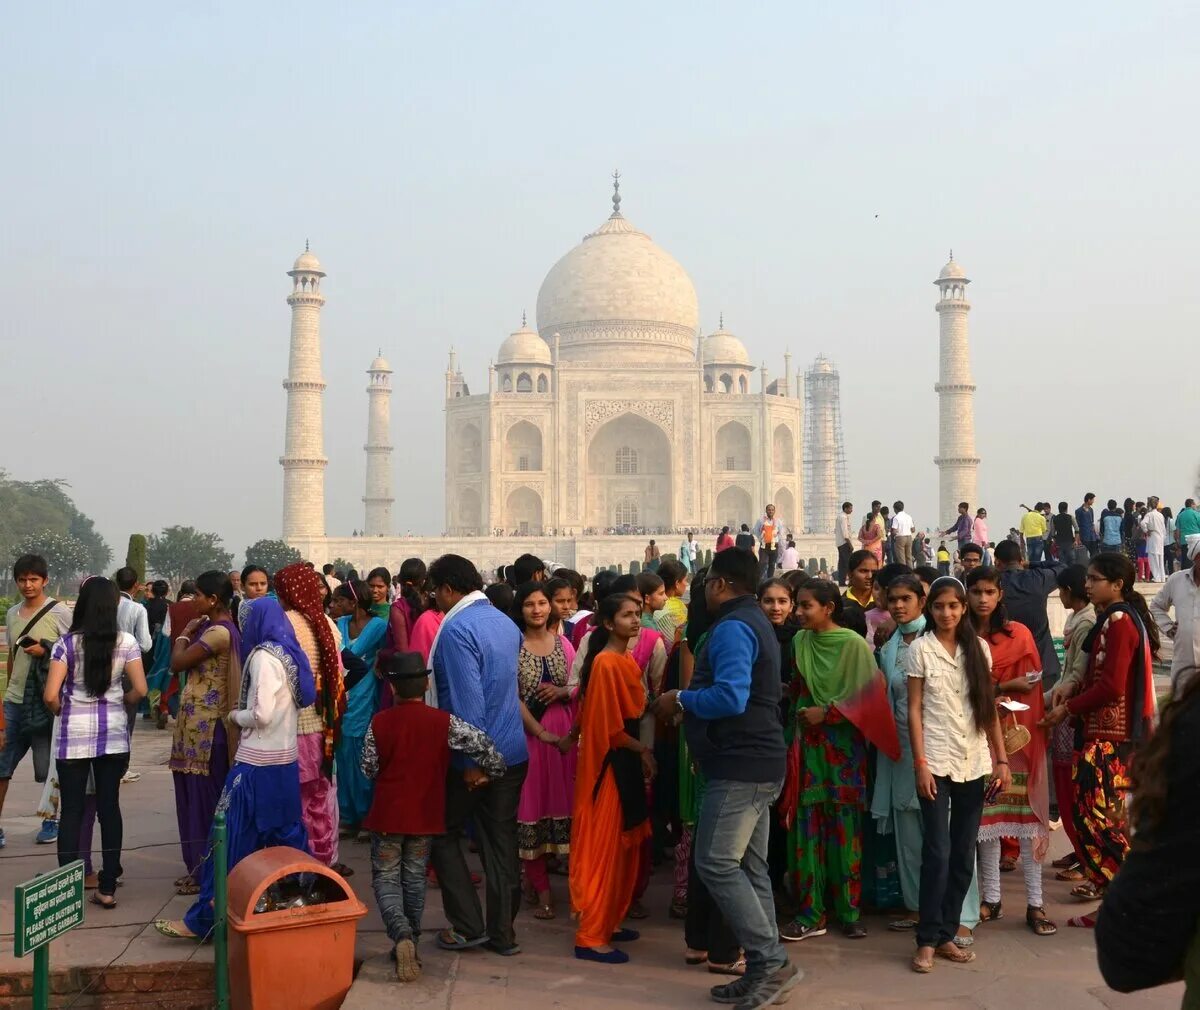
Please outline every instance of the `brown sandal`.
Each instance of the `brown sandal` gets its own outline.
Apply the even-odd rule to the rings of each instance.
[[[1085,876],[1082,871],[1076,868],[1061,869],[1055,873],[1055,879],[1061,881],[1076,883],[1084,880]]]
[[[1042,936],[1049,936],[1057,933],[1057,927],[1055,923],[1047,918],[1044,908],[1029,906],[1027,909],[1026,922],[1035,935]]]
[[[1003,918],[1002,902],[992,902],[980,901],[980,922],[996,921]]]
[[[535,919],[546,921],[556,919],[556,914],[552,905],[548,904],[543,904],[532,913]]]
[[[912,957],[910,965],[913,972],[924,974],[933,972],[934,965],[932,957],[928,960],[923,960],[919,952]]]
[[[963,964],[975,961],[976,957],[975,951],[960,949],[952,943],[937,947],[934,952],[935,956],[943,958],[954,963]]]

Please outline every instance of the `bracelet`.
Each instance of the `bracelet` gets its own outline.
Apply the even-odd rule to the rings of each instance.
[[[187,636],[181,635],[175,639],[176,642],[181,641],[191,644],[191,640]]]
[[[993,764],[1000,765],[1009,765],[1009,761],[1006,759],[1002,759],[1004,760],[999,760],[993,761]]]
[[[914,758],[914,766],[927,766],[927,760],[924,758]]]

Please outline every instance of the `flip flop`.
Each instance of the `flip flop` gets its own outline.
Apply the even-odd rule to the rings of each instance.
[[[889,923],[887,927],[890,931],[907,931],[915,929],[918,924],[916,920],[910,919],[900,919]]]
[[[102,896],[98,891],[94,891],[89,897],[89,902],[106,910],[113,910],[118,906],[114,896]],[[103,900],[104,897],[112,899],[108,901]]]
[[[190,882],[178,885],[175,889],[175,894],[183,896],[191,896],[199,894],[200,888],[196,882],[190,880]]]
[[[534,918],[543,921],[552,920],[556,918],[556,914],[552,905],[546,904],[537,908],[532,914]]]
[[[436,937],[436,942],[440,949],[451,951],[463,950],[485,945],[490,942],[490,937],[486,934],[470,939],[464,937],[454,929],[444,929],[439,931]]]
[[[707,952],[700,953],[694,952],[689,948],[685,955],[685,964],[692,966],[703,964],[708,960]]]
[[[1055,879],[1060,881],[1071,882],[1079,882],[1086,879],[1084,874],[1078,868],[1059,869],[1055,874]]]
[[[180,932],[169,920],[156,920],[153,924],[157,932],[166,937],[174,939],[184,939],[199,942],[201,938],[193,934]]]
[[[935,948],[934,953],[936,957],[940,957],[954,963],[962,964],[972,962],[977,959],[974,950],[963,950],[951,944],[951,949]]]
[[[1072,896],[1088,901],[1097,900],[1102,896],[1090,881],[1085,882],[1073,887],[1070,892]]]
[[[934,966],[933,961],[923,961],[915,954],[911,960],[910,965],[912,970],[917,973],[932,973]]]

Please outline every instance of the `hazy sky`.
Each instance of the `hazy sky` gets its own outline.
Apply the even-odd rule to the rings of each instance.
[[[327,272],[323,321],[328,532],[362,527],[366,368],[380,346],[395,368],[396,520],[400,532],[442,530],[443,372],[453,343],[473,388],[486,389],[486,366],[555,261],[610,212],[610,171],[621,168],[625,215],[680,260],[696,283],[706,333],[724,321],[777,376],[785,348],[803,365],[823,350],[839,364],[852,497],[904,498],[922,526],[937,504],[936,275],[951,247],[969,275],[981,496],[996,529],[1015,519],[1020,500],[1162,494],[1174,505],[1191,489],[1200,452],[1194,366],[1200,307],[1195,272],[1199,12],[1191,4],[510,4],[414,3],[162,4],[22,4],[8,10],[0,50],[4,68],[0,360],[8,432],[0,464],[20,478],[63,477],[121,556],[127,534],[180,522],[218,531],[238,557],[252,539],[279,535],[290,264],[309,237]]]

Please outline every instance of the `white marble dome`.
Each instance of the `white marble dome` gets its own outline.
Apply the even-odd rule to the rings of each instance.
[[[719,330],[707,336],[703,343],[703,360],[704,364],[733,365],[751,367],[751,362],[747,351],[742,341],[737,337],[724,329],[723,324]]]
[[[695,336],[699,317],[697,296],[692,281],[680,263],[622,217],[616,195],[612,217],[554,264],[542,283],[537,300],[537,325],[544,342],[560,335],[560,358],[565,361],[612,361],[615,354],[636,363],[695,361]]]
[[[515,363],[524,364],[542,364],[549,365],[553,362],[550,348],[537,332],[523,324],[521,328],[509,335],[501,345],[497,357],[497,364]]]
[[[372,362],[369,369],[370,372],[386,372],[390,373],[392,370],[387,360],[380,355],[375,358]]]
[[[315,272],[324,275],[320,261],[306,246],[305,251],[298,256],[293,265],[292,272]]]
[[[943,280],[966,279],[966,275],[960,264],[954,260],[952,255],[950,259],[941,270],[938,276],[938,280]]]

